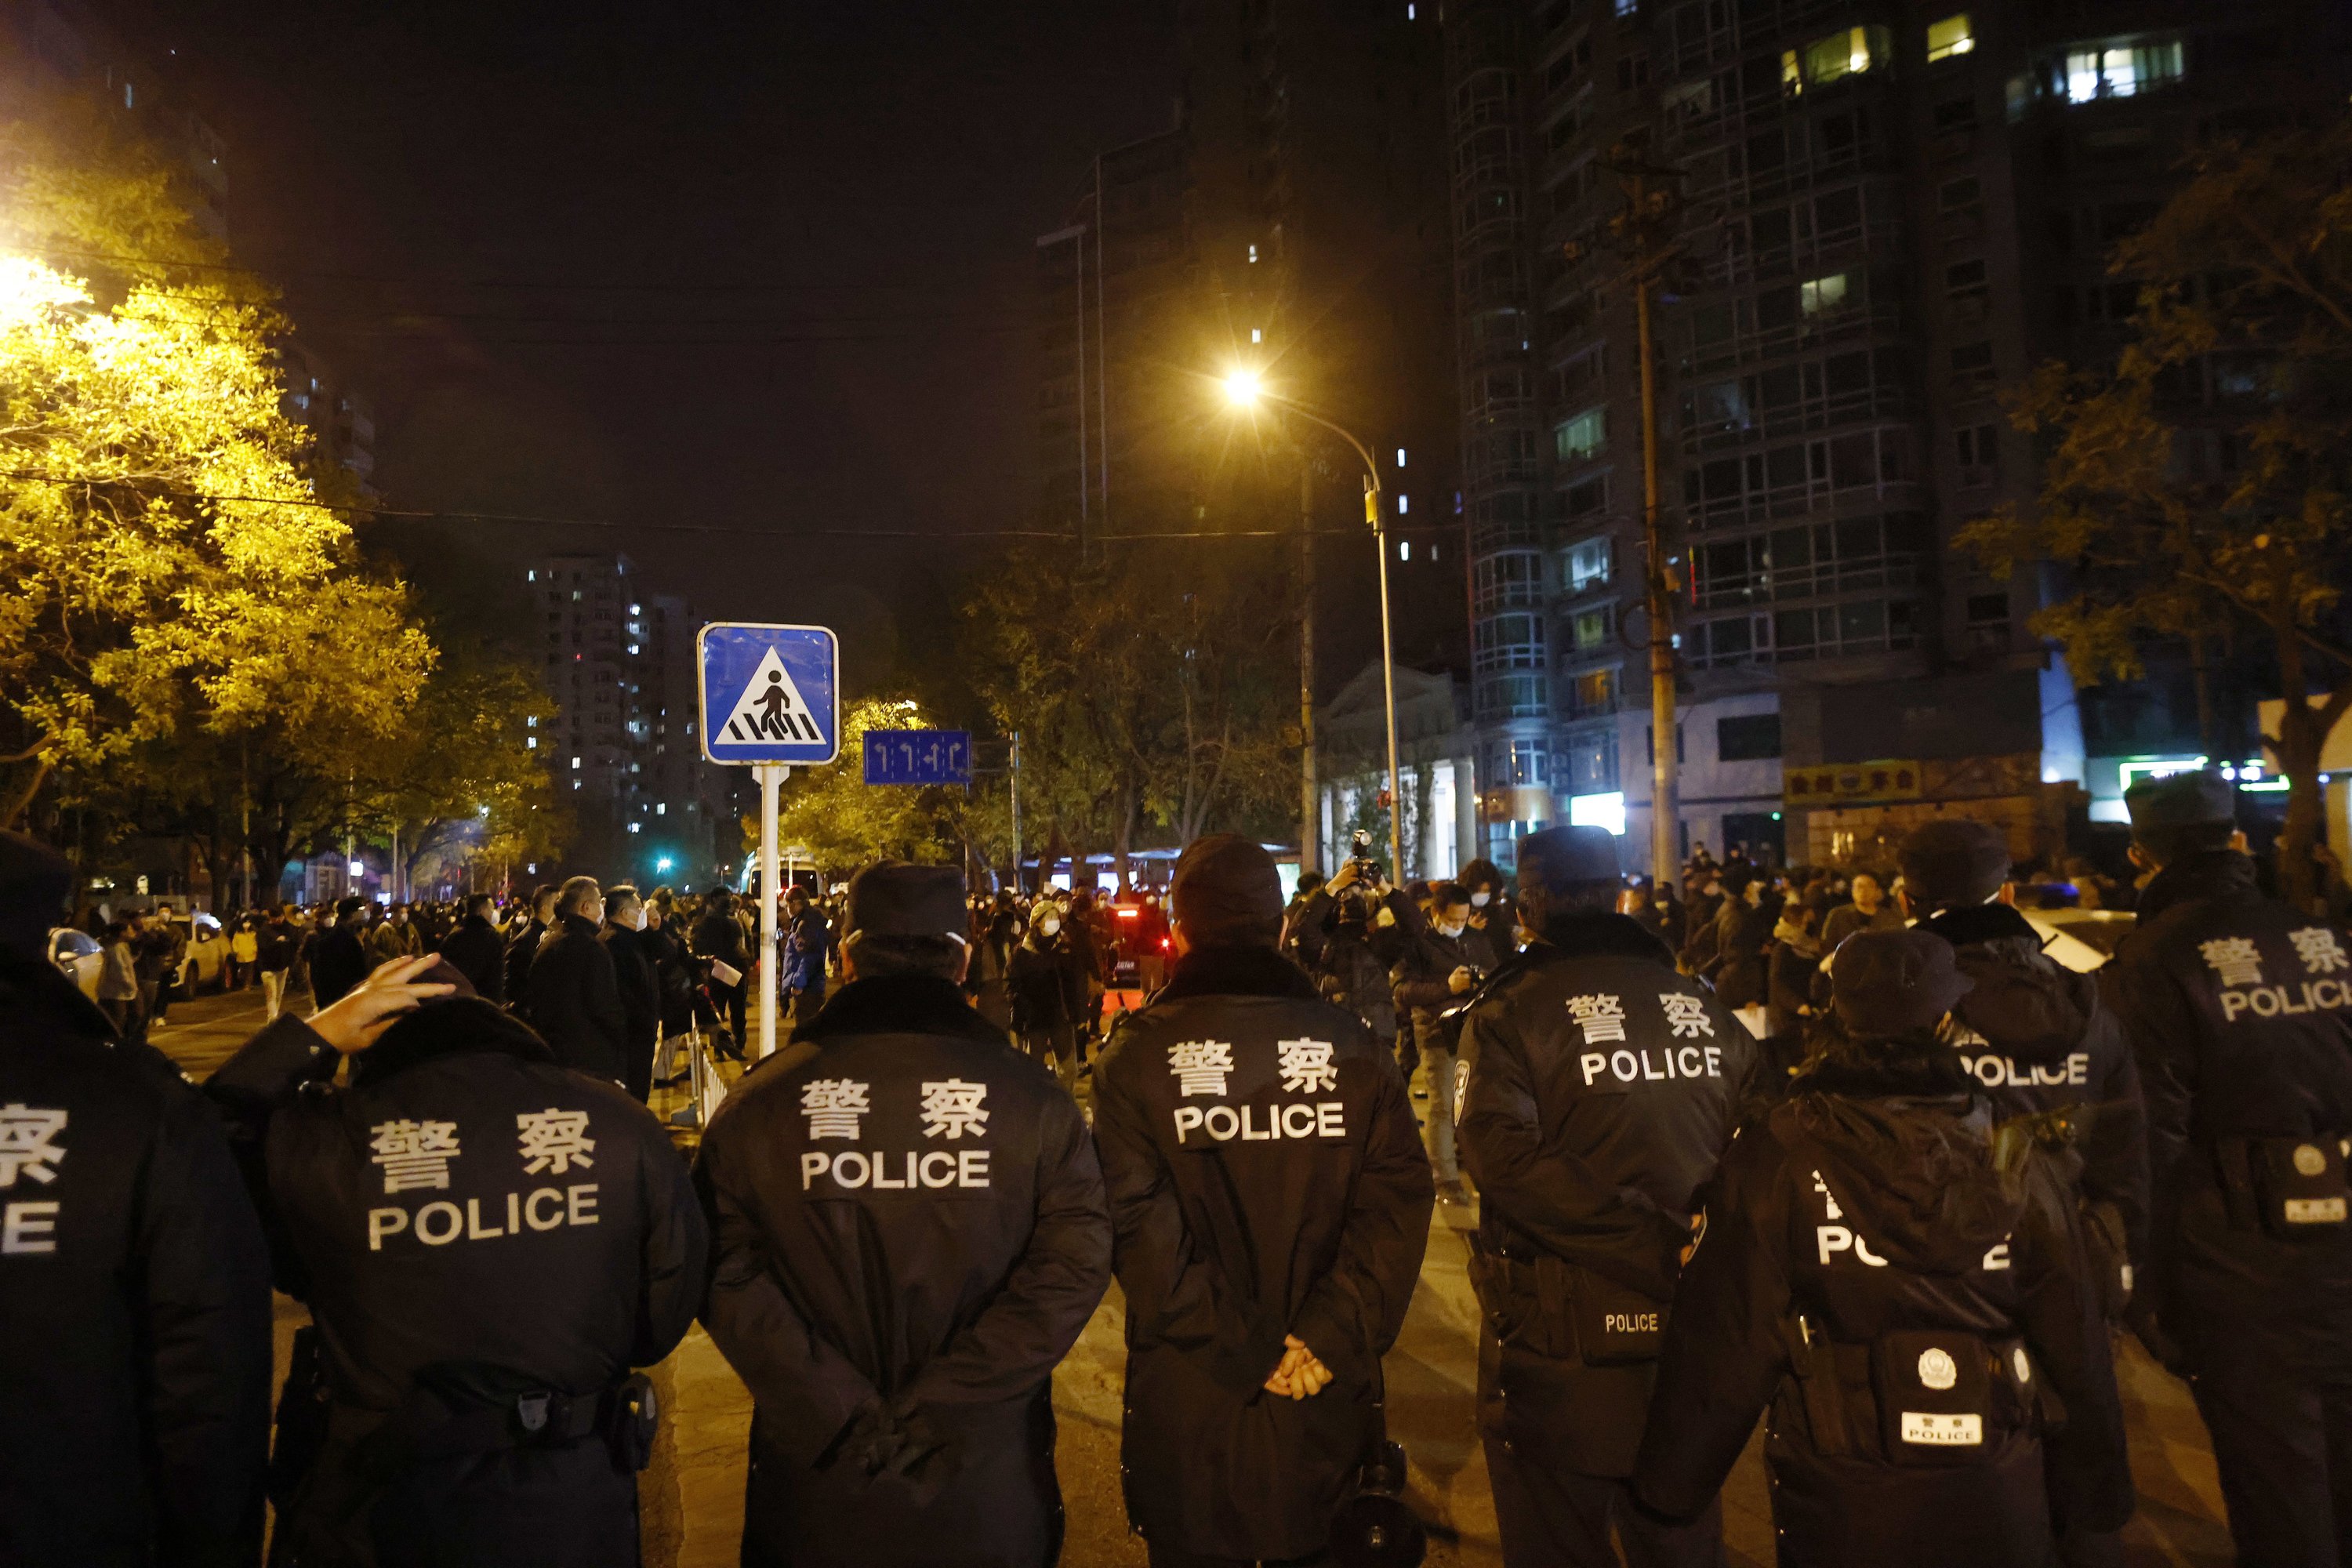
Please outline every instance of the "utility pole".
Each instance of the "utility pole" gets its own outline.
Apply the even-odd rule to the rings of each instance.
[[[1300,713],[1301,764],[1300,873],[1319,869],[1319,797],[1315,718],[1315,622],[1317,593],[1315,536],[1312,504],[1312,459],[1300,448],[1300,548],[1302,593],[1300,620]]]
[[[1012,867],[1013,887],[1017,893],[1023,889],[1022,872],[1022,834],[1020,803],[1020,775],[1021,750],[1020,732],[1012,733],[1009,763],[1010,806],[1013,862]]]
[[[1612,237],[1633,254],[1630,268],[1618,280],[1632,286],[1635,297],[1643,464],[1643,579],[1651,694],[1652,778],[1651,861],[1657,886],[1667,886],[1680,872],[1675,664],[1674,639],[1675,574],[1666,554],[1660,510],[1653,296],[1668,264],[1679,255],[1680,200],[1673,184],[1679,172],[1642,163],[1638,148],[1622,142],[1611,149],[1609,162],[1627,198],[1625,208],[1609,221]],[[1570,260],[1579,259],[1580,247],[1573,241],[1566,247]]]

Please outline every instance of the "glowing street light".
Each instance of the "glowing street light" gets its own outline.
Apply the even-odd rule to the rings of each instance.
[[[1244,368],[1236,368],[1224,378],[1223,384],[1229,402],[1239,408],[1256,405],[1263,392],[1262,381],[1257,373]]]

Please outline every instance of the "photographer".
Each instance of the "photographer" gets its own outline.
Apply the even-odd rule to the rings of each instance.
[[[1320,942],[1318,961],[1310,971],[1323,997],[1357,1014],[1393,1056],[1397,1050],[1398,1021],[1389,971],[1402,955],[1411,927],[1404,922],[1418,920],[1418,911],[1383,878],[1380,867],[1362,854],[1370,837],[1360,832],[1356,837],[1357,854],[1310,897],[1297,917],[1297,928]]]
[[[1443,882],[1433,887],[1427,920],[1412,906],[1409,917],[1399,916],[1408,931],[1403,952],[1391,972],[1396,1006],[1408,1015],[1413,1045],[1425,1073],[1429,1105],[1423,1129],[1442,1202],[1459,1205],[1468,1201],[1460,1183],[1454,1146],[1454,1057],[1461,1026],[1460,1016],[1448,1014],[1496,966],[1496,959],[1485,932],[1470,928],[1470,893],[1459,882]]]

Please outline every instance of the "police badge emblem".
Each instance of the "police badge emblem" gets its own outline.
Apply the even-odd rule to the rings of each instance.
[[[1920,1382],[1927,1389],[1940,1392],[1954,1389],[1958,1380],[1958,1368],[1950,1355],[1941,1348],[1932,1347],[1922,1352],[1917,1363],[1917,1374]]]

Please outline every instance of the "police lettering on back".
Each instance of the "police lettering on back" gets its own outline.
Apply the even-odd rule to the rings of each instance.
[[[1234,1043],[1215,1040],[1180,1041],[1167,1048],[1168,1067],[1182,1099],[1212,1098],[1217,1102],[1203,1106],[1179,1104],[1172,1112],[1175,1139],[1180,1147],[1202,1147],[1212,1142],[1301,1140],[1343,1141],[1348,1137],[1344,1101],[1337,1100],[1295,1100],[1267,1103],[1247,1101],[1237,1107],[1226,1102],[1229,1078],[1237,1070]],[[1281,1091],[1300,1096],[1338,1093],[1339,1071],[1332,1042],[1302,1037],[1275,1042],[1274,1054]]]
[[[884,1111],[906,1109],[889,1104],[892,1095],[913,1099],[922,1138],[958,1147],[823,1150],[812,1146],[798,1156],[803,1192],[810,1192],[820,1180],[837,1191],[903,1192],[989,1189],[991,1152],[983,1143],[991,1113],[986,1103],[990,1087],[985,1081],[952,1078],[922,1082],[911,1098],[905,1085],[883,1084]],[[861,1142],[865,1120],[877,1110],[870,1083],[846,1078],[816,1078],[802,1086],[800,1105],[808,1141]],[[974,1146],[961,1146],[966,1137],[974,1141]]]
[[[1588,1050],[1579,1057],[1583,1087],[1592,1088],[1605,1076],[1619,1084],[1723,1078],[1723,1050],[1719,1045],[1709,1043],[1654,1047],[1622,1047],[1611,1051]],[[1628,1016],[1621,994],[1592,994],[1568,997],[1565,1005],[1580,1030],[1581,1040],[1587,1047],[1626,1042]],[[1703,997],[1677,991],[1657,993],[1657,1003],[1671,1039],[1712,1040],[1716,1030]]]
[[[63,1110],[37,1108],[13,1102],[0,1108],[0,1188],[15,1189],[22,1180],[44,1186],[54,1184],[68,1151],[55,1142],[67,1127],[69,1113]],[[55,1234],[63,1205],[58,1200],[19,1200],[12,1198],[0,1210],[0,1257],[56,1254]]]
[[[462,1208],[452,1199],[433,1200],[413,1209],[402,1206],[371,1207],[365,1218],[369,1251],[381,1253],[387,1239],[407,1236],[429,1247],[598,1224],[598,1185],[591,1183],[510,1189],[487,1197],[467,1196]],[[454,1163],[465,1157],[464,1139],[457,1121],[402,1118],[370,1126],[371,1163],[381,1167],[386,1197],[411,1190],[448,1190]],[[516,1156],[521,1176],[561,1175],[593,1168],[594,1144],[587,1111],[553,1108],[517,1115]]]
[[[2282,963],[2266,956],[2253,939],[2243,935],[2219,937],[2202,942],[2197,950],[2221,989],[2218,996],[2225,1024],[2236,1022],[2248,1014],[2264,1019],[2352,1007],[2352,980],[2335,978],[2352,966],[2336,931],[2326,926],[2311,926],[2286,932],[2302,974],[2291,980],[2280,972]]]

